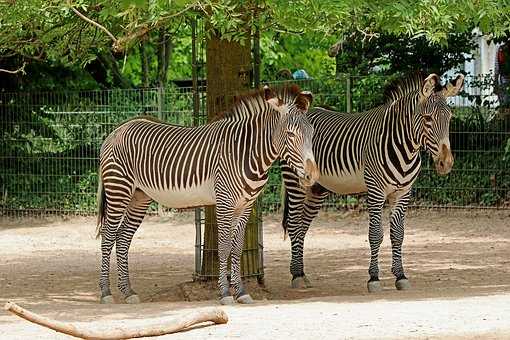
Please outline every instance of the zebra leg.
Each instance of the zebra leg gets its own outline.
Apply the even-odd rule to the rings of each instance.
[[[385,196],[383,193],[376,191],[368,191],[368,198],[369,222],[369,240],[371,252],[371,257],[369,271],[370,278],[367,284],[368,292],[374,292],[381,291],[382,287],[379,280],[379,270],[378,261],[379,249],[383,239],[383,230],[381,222],[382,212],[385,200]]]
[[[292,275],[291,288],[296,288],[300,286],[304,276],[303,254],[302,252],[304,240],[301,240],[301,231],[304,208],[304,203],[306,195],[304,188],[300,185],[298,177],[294,174],[290,167],[287,166],[283,160],[281,160],[281,167],[284,184],[284,209],[282,225],[285,233],[288,233],[291,241],[291,251],[290,272]]]
[[[240,214],[238,218],[234,217],[232,238],[231,267],[231,281],[234,292],[237,303],[248,304],[254,303],[251,297],[246,291],[243,285],[241,275],[241,261],[242,251],[244,244],[246,225],[250,215],[253,201],[245,205],[244,209]]]
[[[105,183],[106,197],[106,202],[105,221],[101,228],[101,251],[102,255],[101,264],[99,284],[101,292],[100,303],[114,303],[113,298],[111,294],[109,273],[110,269],[110,259],[111,251],[115,242],[118,228],[127,206],[129,202],[127,195],[116,194],[119,196],[110,197],[108,193],[107,183]]]
[[[142,222],[149,205],[153,200],[143,192],[139,190],[136,190],[128,206],[122,223],[117,233],[116,242],[116,251],[118,271],[118,288],[124,296],[127,303],[139,303],[140,299],[136,293],[131,287],[129,278],[128,255],[130,245],[134,234]]]
[[[395,275],[396,279],[395,285],[398,290],[405,290],[410,288],[410,284],[404,273],[402,261],[402,247],[404,236],[405,218],[406,208],[407,208],[410,196],[410,190],[398,197],[395,197],[395,203],[393,206],[390,219],[390,236],[392,247],[392,273]]]
[[[304,243],[306,234],[313,220],[318,214],[324,201],[328,195],[328,191],[319,184],[318,183],[306,190],[306,196],[304,202],[304,209],[302,214],[302,218],[300,232],[292,243],[292,250],[294,265],[291,262],[291,271],[293,274],[292,285],[291,283],[292,288],[311,288],[312,284],[304,273]],[[299,273],[295,276],[293,273]]]
[[[232,243],[231,234],[231,229],[233,210],[222,204],[217,204],[216,209],[216,213],[218,229],[218,246],[219,268],[218,286],[220,293],[220,304],[225,305],[233,304],[234,300],[230,292],[228,279],[227,275],[228,271],[228,259],[231,252]],[[225,198],[217,199],[217,202],[225,202]]]

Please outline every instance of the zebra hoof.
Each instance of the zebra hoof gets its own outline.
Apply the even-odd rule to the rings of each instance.
[[[220,304],[223,305],[231,305],[235,303],[235,302],[232,296],[225,296],[220,299]]]
[[[311,288],[313,287],[311,283],[306,276],[300,276],[302,277],[297,277],[292,280],[291,283],[291,287],[294,289],[302,289]]]
[[[228,305],[233,305],[235,303],[234,298],[232,295],[227,295],[229,296],[225,296],[220,299],[220,303],[225,306]]]
[[[400,279],[395,282],[396,289],[399,290],[409,290],[411,287],[410,283],[408,279]]]
[[[248,293],[237,298],[237,302],[241,304],[250,304],[254,303],[254,301]]]
[[[141,302],[140,299],[137,294],[133,294],[125,298],[125,302],[128,304],[139,304]]]
[[[380,282],[381,281],[368,281],[367,284],[368,291],[371,293],[374,293],[382,291],[382,286]]]
[[[113,304],[114,302],[113,296],[111,295],[105,295],[107,296],[102,296],[100,300],[100,303],[103,304]]]

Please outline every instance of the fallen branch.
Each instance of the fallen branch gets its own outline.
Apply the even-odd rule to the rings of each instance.
[[[224,324],[228,322],[228,317],[223,310],[216,308],[194,311],[174,319],[151,324],[141,327],[142,326],[126,327],[119,326],[111,327],[104,331],[98,330],[91,330],[71,323],[63,322],[44,317],[29,311],[11,302],[7,302],[3,308],[18,316],[29,321],[51,329],[55,331],[76,337],[86,339],[122,339],[157,336],[173,333],[184,330],[196,324],[211,321],[216,324]]]

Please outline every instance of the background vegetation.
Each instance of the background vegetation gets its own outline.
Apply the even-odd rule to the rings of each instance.
[[[355,111],[381,104],[384,85],[407,72],[419,69],[438,73],[457,68],[470,58],[475,45],[474,34],[483,34],[496,41],[507,40],[510,23],[510,1],[458,1],[428,0],[393,2],[387,1],[299,0],[290,2],[275,0],[229,1],[140,0],[89,1],[26,0],[0,2],[0,113],[2,117],[2,141],[0,171],[3,209],[47,209],[91,211],[94,207],[98,148],[102,140],[115,124],[131,116],[142,113],[153,114],[177,123],[191,124],[191,94],[177,87],[175,80],[191,79],[191,18],[201,17],[200,38],[207,39],[213,32],[225,39],[252,45],[252,37],[245,32],[260,30],[261,78],[266,81],[276,80],[281,70],[304,69],[314,80],[302,84],[316,94],[315,104],[330,106],[341,111],[346,111],[346,73],[352,81],[352,104]],[[456,171],[442,179],[425,167],[415,194],[417,202],[455,205],[478,204],[494,206],[508,204],[510,181],[508,170],[510,155],[509,124],[482,105],[481,97],[463,95],[479,103],[474,109],[458,111],[452,126],[452,144],[456,151]],[[274,172],[263,200],[271,210],[279,199],[279,174]],[[201,39],[199,54],[199,74],[204,75],[205,50]],[[357,205],[355,198],[330,201],[332,206]],[[479,88],[490,88],[492,82],[480,81]]]

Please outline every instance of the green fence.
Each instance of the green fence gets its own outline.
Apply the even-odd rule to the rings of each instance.
[[[94,212],[96,203],[98,156],[100,147],[105,137],[120,123],[134,116],[141,115],[152,115],[175,124],[192,126],[193,122],[191,88],[163,91],[159,89],[91,91],[56,93],[0,93],[0,114],[2,118],[2,146],[0,152],[0,171],[1,209],[2,213],[30,213],[47,212],[88,214]]]
[[[198,115],[192,115],[192,88],[170,87],[164,91],[160,89],[148,89],[88,91],[57,93],[0,93],[0,114],[2,118],[2,145],[0,149],[0,213],[4,215],[51,213],[91,214],[95,212],[96,200],[98,156],[100,145],[109,132],[122,121],[140,114],[153,115],[174,124],[189,125],[205,122],[204,102],[205,96],[203,87],[198,95],[201,103]],[[424,155],[423,170],[414,189],[414,204],[429,207],[482,207],[509,208],[510,196],[509,152],[510,119],[499,112],[482,105],[471,105],[471,101],[480,102],[477,98],[490,98],[487,89],[471,87],[469,96],[457,98],[454,104],[455,114],[451,127],[451,142],[455,157],[454,170],[447,177],[440,177],[432,170],[428,155]],[[350,77],[338,79],[300,81],[301,87],[314,92],[314,105],[325,105],[340,111],[361,111],[382,102],[382,89],[387,80],[375,77],[354,78]],[[277,165],[271,172],[269,183],[261,199],[263,211],[268,212],[279,210],[281,177]],[[333,196],[327,202],[328,209],[363,206],[363,197]]]

